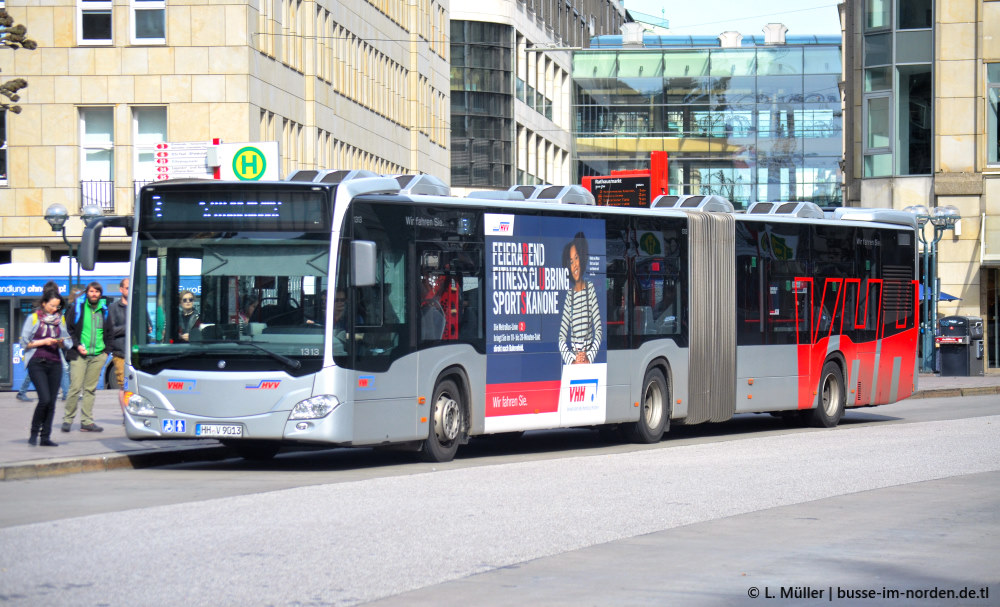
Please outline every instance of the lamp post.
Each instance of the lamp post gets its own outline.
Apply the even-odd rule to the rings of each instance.
[[[907,206],[904,210],[914,215],[918,226],[917,235],[923,246],[924,278],[921,300],[921,325],[922,345],[921,372],[934,373],[934,338],[937,326],[937,301],[939,297],[937,274],[937,244],[942,238],[945,231],[954,229],[961,216],[957,208],[951,205],[936,207],[930,210],[924,205]],[[924,228],[929,222],[933,228],[933,237],[929,240],[925,238]]]
[[[60,203],[54,203],[47,208],[44,217],[51,227],[53,232],[61,232],[62,238],[67,247],[69,255],[68,263],[67,297],[71,295],[73,282],[73,268],[74,250],[72,245],[67,237],[65,225],[70,216],[65,206]],[[103,215],[102,209],[96,205],[87,205],[82,208],[81,217],[88,226]],[[77,274],[79,283],[80,270],[78,263]]]

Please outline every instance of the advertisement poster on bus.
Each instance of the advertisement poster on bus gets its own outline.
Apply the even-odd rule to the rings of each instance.
[[[487,365],[485,430],[495,432],[604,423],[606,417],[607,343],[605,226],[603,220],[488,213],[485,218],[487,305]]]

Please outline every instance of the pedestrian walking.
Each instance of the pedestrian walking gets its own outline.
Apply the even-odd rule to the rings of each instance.
[[[32,400],[27,394],[33,387],[31,380],[30,374],[27,373],[27,359],[22,359],[25,365],[26,374],[20,388],[17,393],[16,398],[22,401],[29,402]]]
[[[65,401],[69,390],[69,367],[64,354],[65,348],[59,348],[59,355],[62,365],[61,388],[62,400]],[[16,398],[22,401],[29,402],[33,400],[26,394],[34,388],[30,374],[27,371],[27,358],[22,358],[26,373],[21,386],[17,393]],[[55,281],[49,280],[43,287],[43,294],[52,292],[59,293],[59,285]],[[60,315],[64,312],[67,301],[64,297],[60,310]]]
[[[109,305],[108,320],[108,330],[111,335],[111,347],[112,361],[118,388],[124,387],[124,370],[125,358],[127,350],[125,342],[127,319],[128,293],[129,287],[129,278],[123,278],[119,284],[120,297],[113,303]]]
[[[103,428],[94,423],[93,412],[95,393],[108,353],[111,349],[111,340],[110,331],[105,331],[108,314],[108,306],[101,285],[96,281],[88,284],[84,297],[78,297],[74,303],[67,307],[65,319],[73,344],[67,355],[70,366],[70,390],[66,403],[61,431],[67,432],[71,430],[78,406],[81,412],[81,431],[92,432],[102,432]]]
[[[25,320],[20,339],[28,372],[36,389],[38,400],[32,419],[28,444],[53,447],[58,445],[51,440],[51,432],[62,369],[62,363],[58,350],[70,347],[72,342],[65,321],[60,313],[63,303],[63,299],[57,290],[44,290],[34,312]]]

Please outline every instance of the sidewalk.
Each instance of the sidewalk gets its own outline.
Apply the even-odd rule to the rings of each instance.
[[[52,476],[126,468],[139,468],[188,461],[203,461],[230,457],[230,451],[213,439],[178,441],[132,441],[125,436],[117,390],[97,390],[94,408],[94,421],[105,429],[102,433],[80,432],[80,415],[79,410],[70,433],[60,432],[65,402],[58,400],[51,438],[59,447],[32,446],[27,443],[33,411],[37,402],[35,392],[29,392],[30,402],[17,400],[15,391],[0,392],[0,419],[4,420],[0,428],[0,481],[40,478]]]
[[[64,401],[58,401],[52,437],[59,447],[38,447],[27,444],[31,418],[35,405],[35,392],[29,392],[32,402],[18,401],[14,391],[0,392],[0,462],[0,481],[30,479],[69,474],[128,468],[139,468],[191,461],[208,461],[232,457],[231,451],[212,439],[177,441],[132,441],[125,436],[117,390],[98,390],[94,408],[95,421],[105,429],[100,433],[80,432],[79,412],[71,433],[60,432]],[[1000,394],[1000,374],[980,377],[942,377],[935,375],[920,375],[918,392],[911,398],[950,397],[990,394]]]

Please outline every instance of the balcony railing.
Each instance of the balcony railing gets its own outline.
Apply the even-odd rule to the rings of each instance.
[[[136,200],[138,196],[142,187],[153,182],[150,180],[133,180],[133,187],[134,197]]]
[[[88,205],[96,205],[106,213],[114,213],[115,209],[114,194],[114,182],[110,180],[102,181],[80,181],[81,195],[81,210]]]

